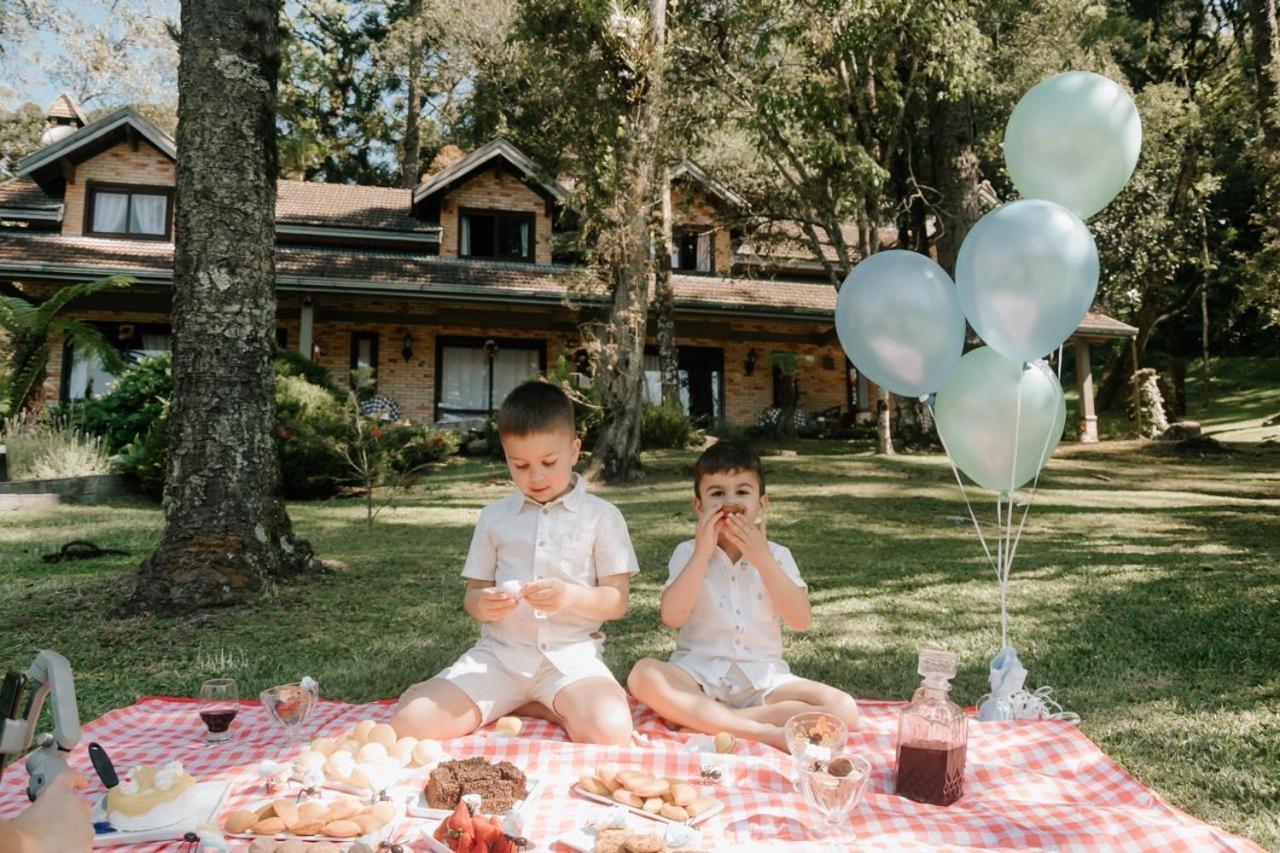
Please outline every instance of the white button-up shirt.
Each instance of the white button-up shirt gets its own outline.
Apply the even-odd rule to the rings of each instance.
[[[575,473],[571,490],[544,505],[518,491],[485,507],[480,513],[462,576],[496,585],[515,580],[522,586],[542,578],[557,578],[570,585],[595,588],[598,578],[639,572],[638,562],[622,514],[614,505],[586,491],[585,481]],[[504,663],[514,671],[532,677],[545,657],[561,672],[570,672],[584,656],[598,660],[603,639],[601,621],[563,612],[540,614],[525,600],[504,618],[482,624],[481,642],[495,644]]]
[[[670,659],[715,681],[723,680],[733,665],[737,664],[756,687],[767,686],[774,674],[790,672],[782,657],[781,621],[758,571],[744,556],[733,564],[718,545],[708,562],[707,571],[694,608],[677,633],[677,648]],[[788,548],[769,541],[770,552],[787,577],[798,586],[808,589]],[[694,553],[695,540],[686,540],[676,547],[669,561],[669,575],[664,590],[678,578]]]

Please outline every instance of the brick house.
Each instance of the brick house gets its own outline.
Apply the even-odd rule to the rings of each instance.
[[[578,323],[608,308],[599,284],[557,247],[557,237],[574,226],[568,191],[511,144],[498,138],[406,189],[279,180],[277,210],[277,342],[329,368],[336,379],[366,375],[410,417],[419,422],[473,421],[485,417],[511,387],[563,357],[587,370]],[[169,349],[175,142],[127,106],[89,123],[65,94],[51,106],[44,147],[22,160],[16,177],[0,185],[0,289],[39,299],[70,283],[122,272],[138,280],[132,288],[100,294],[75,306],[71,315],[97,324],[131,358]],[[800,409],[846,418],[870,415],[875,389],[848,364],[832,328],[836,293],[814,264],[753,250],[736,229],[746,205],[733,191],[687,160],[673,171],[673,272],[682,392],[688,411],[705,421],[749,426],[785,392],[769,355],[781,351],[805,355],[797,371]],[[55,346],[44,391],[46,400],[76,399],[101,393],[114,378],[78,353]],[[1087,363],[1088,341],[1130,334],[1130,327],[1092,313],[1073,341]],[[657,356],[652,337],[646,359],[647,394],[658,396]]]

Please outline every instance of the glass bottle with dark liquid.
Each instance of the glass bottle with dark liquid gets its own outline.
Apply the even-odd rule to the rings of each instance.
[[[947,698],[956,669],[956,655],[941,651],[925,650],[920,653],[918,671],[925,679],[899,716],[895,793],[918,802],[942,806],[950,805],[962,796],[967,740],[967,718],[962,709]]]

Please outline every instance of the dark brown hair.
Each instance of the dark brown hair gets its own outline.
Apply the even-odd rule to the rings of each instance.
[[[565,429],[571,434],[576,434],[573,405],[565,391],[557,385],[536,379],[525,382],[509,392],[499,408],[496,418],[496,425],[499,435],[520,437],[535,433],[542,433]]]
[[[762,462],[758,454],[748,445],[742,442],[722,441],[716,443],[703,452],[694,465],[694,495],[700,497],[699,489],[701,480],[707,475],[736,471],[746,471],[752,473],[757,477],[761,496],[765,494],[765,478]]]

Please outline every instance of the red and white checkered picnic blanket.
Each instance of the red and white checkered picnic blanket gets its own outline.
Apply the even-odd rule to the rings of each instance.
[[[1136,781],[1072,725],[1059,721],[971,723],[964,798],[946,809],[917,804],[892,794],[895,730],[899,703],[863,702],[863,729],[850,734],[849,749],[868,758],[874,771],[864,800],[851,817],[849,837],[815,839],[810,830],[814,817],[792,784],[792,758],[765,746],[740,742],[734,755],[714,757],[724,770],[724,781],[709,792],[725,802],[726,808],[701,826],[705,849],[929,849],[995,848],[1130,851],[1261,850],[1258,846],[1184,814]],[[498,738],[487,730],[443,744],[453,758],[480,755],[492,760],[508,760],[545,784],[532,805],[526,834],[539,849],[565,850],[553,840],[607,808],[568,793],[580,775],[606,760],[666,777],[698,779],[702,756],[679,749],[690,736],[673,731],[647,707],[633,707],[639,731],[650,740],[644,749],[574,745],[557,726],[529,719],[519,739]],[[234,725],[235,741],[214,748],[203,745],[204,730],[191,700],[148,698],[85,725],[83,742],[99,741],[122,773],[135,764],[179,760],[200,780],[228,779],[234,782],[223,812],[266,797],[254,768],[263,758],[292,759],[280,730],[257,703],[244,702]],[[356,705],[321,701],[307,724],[307,737],[339,733],[365,718],[390,719],[390,702]],[[11,817],[25,805],[26,771],[16,764],[0,779],[0,817]],[[94,795],[102,791],[82,746],[73,751],[72,764],[88,778]],[[412,825],[404,835],[415,852],[425,849]],[[145,851],[178,851],[179,843],[133,847]],[[434,829],[435,820],[417,823]]]

